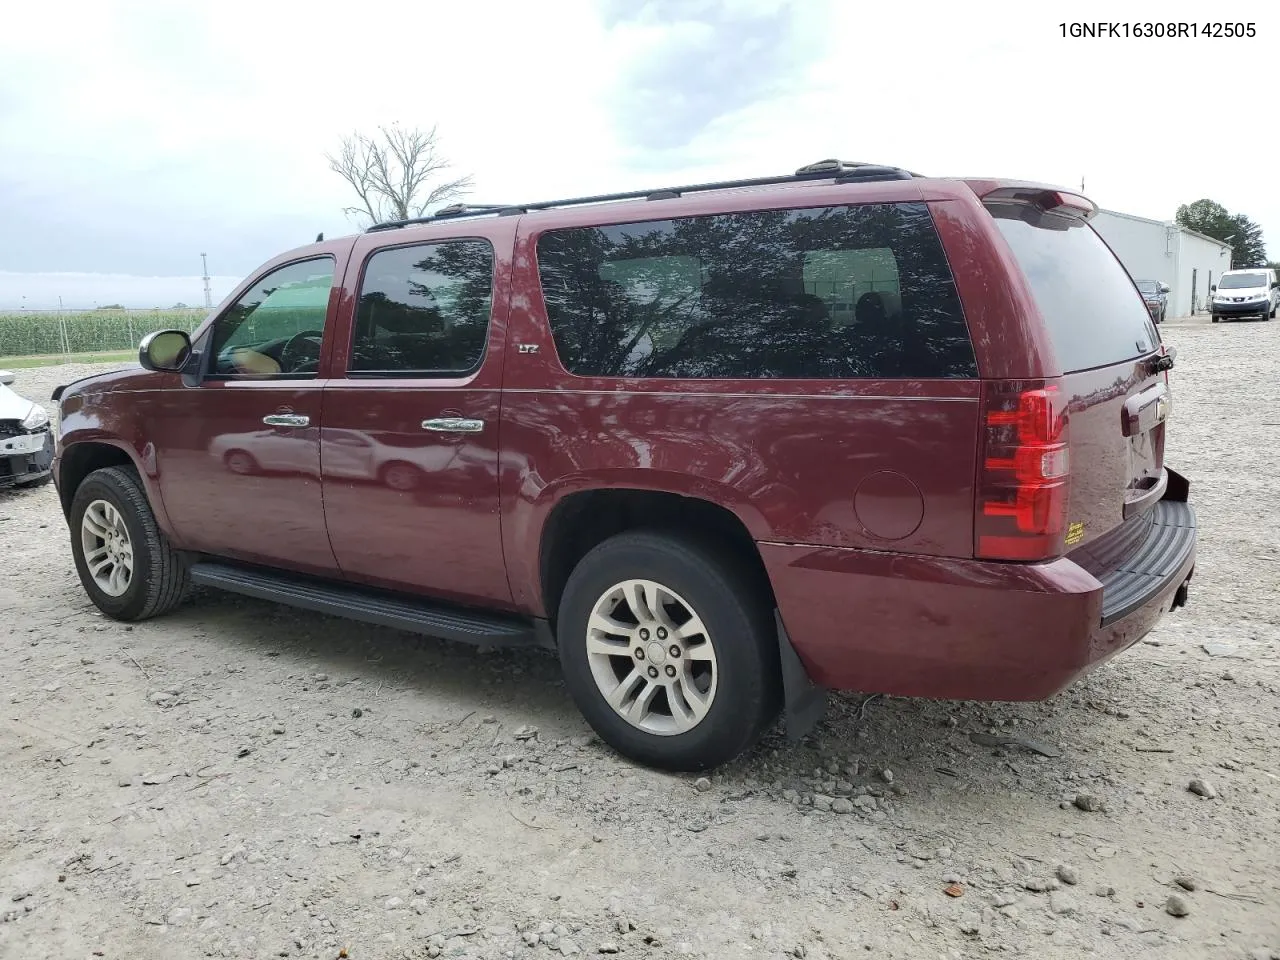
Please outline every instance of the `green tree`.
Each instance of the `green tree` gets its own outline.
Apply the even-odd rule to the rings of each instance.
[[[1229,241],[1233,247],[1232,268],[1249,267],[1263,267],[1267,261],[1265,244],[1261,227],[1242,214],[1238,214],[1233,217],[1235,225],[1234,239]]]
[[[1220,204],[1208,199],[1202,199],[1178,207],[1175,218],[1179,225],[1226,243],[1232,247],[1232,268],[1263,266],[1266,262],[1266,250],[1261,227],[1243,214],[1232,214]]]
[[[1178,207],[1175,218],[1179,225],[1224,242],[1231,242],[1226,239],[1234,233],[1235,227],[1232,217],[1228,210],[1220,204],[1208,199],[1200,199],[1191,204],[1185,204]]]

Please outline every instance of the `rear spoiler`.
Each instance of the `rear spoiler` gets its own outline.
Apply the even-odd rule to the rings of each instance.
[[[1048,213],[1089,221],[1098,211],[1097,205],[1083,195],[1067,190],[1035,183],[989,180],[965,180],[982,202],[1028,203]]]

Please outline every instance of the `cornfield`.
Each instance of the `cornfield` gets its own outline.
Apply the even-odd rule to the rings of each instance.
[[[173,309],[169,310],[97,310],[73,313],[32,312],[0,313],[0,358],[4,357],[129,350],[134,348],[146,333],[162,329],[181,329],[190,333],[206,316],[204,309]]]

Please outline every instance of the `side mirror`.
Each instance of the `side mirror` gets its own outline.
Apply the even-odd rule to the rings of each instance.
[[[139,363],[145,369],[157,372],[181,372],[192,356],[192,345],[188,334],[182,331],[166,330],[151,333],[142,339],[139,348]]]
[[[1170,291],[1170,287],[1164,284],[1160,284],[1159,289],[1162,294],[1168,294]]]
[[[1215,285],[1211,285],[1210,290],[1211,293],[1216,292],[1217,286]]]
[[[13,383],[15,379],[15,374],[8,370],[0,370],[0,385],[8,385]]]

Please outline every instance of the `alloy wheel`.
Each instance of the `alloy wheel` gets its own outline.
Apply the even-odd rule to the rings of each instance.
[[[91,502],[83,513],[80,532],[85,564],[96,586],[105,594],[112,597],[122,596],[128,589],[133,577],[134,567],[133,545],[122,514],[115,506],[106,500],[99,499]]]
[[[586,643],[589,667],[599,690],[613,710],[631,725],[654,735],[671,736],[689,732],[705,718],[717,694],[718,668],[714,643],[700,616],[686,600],[666,586],[648,579],[629,579],[613,586],[598,597],[587,624]]]

